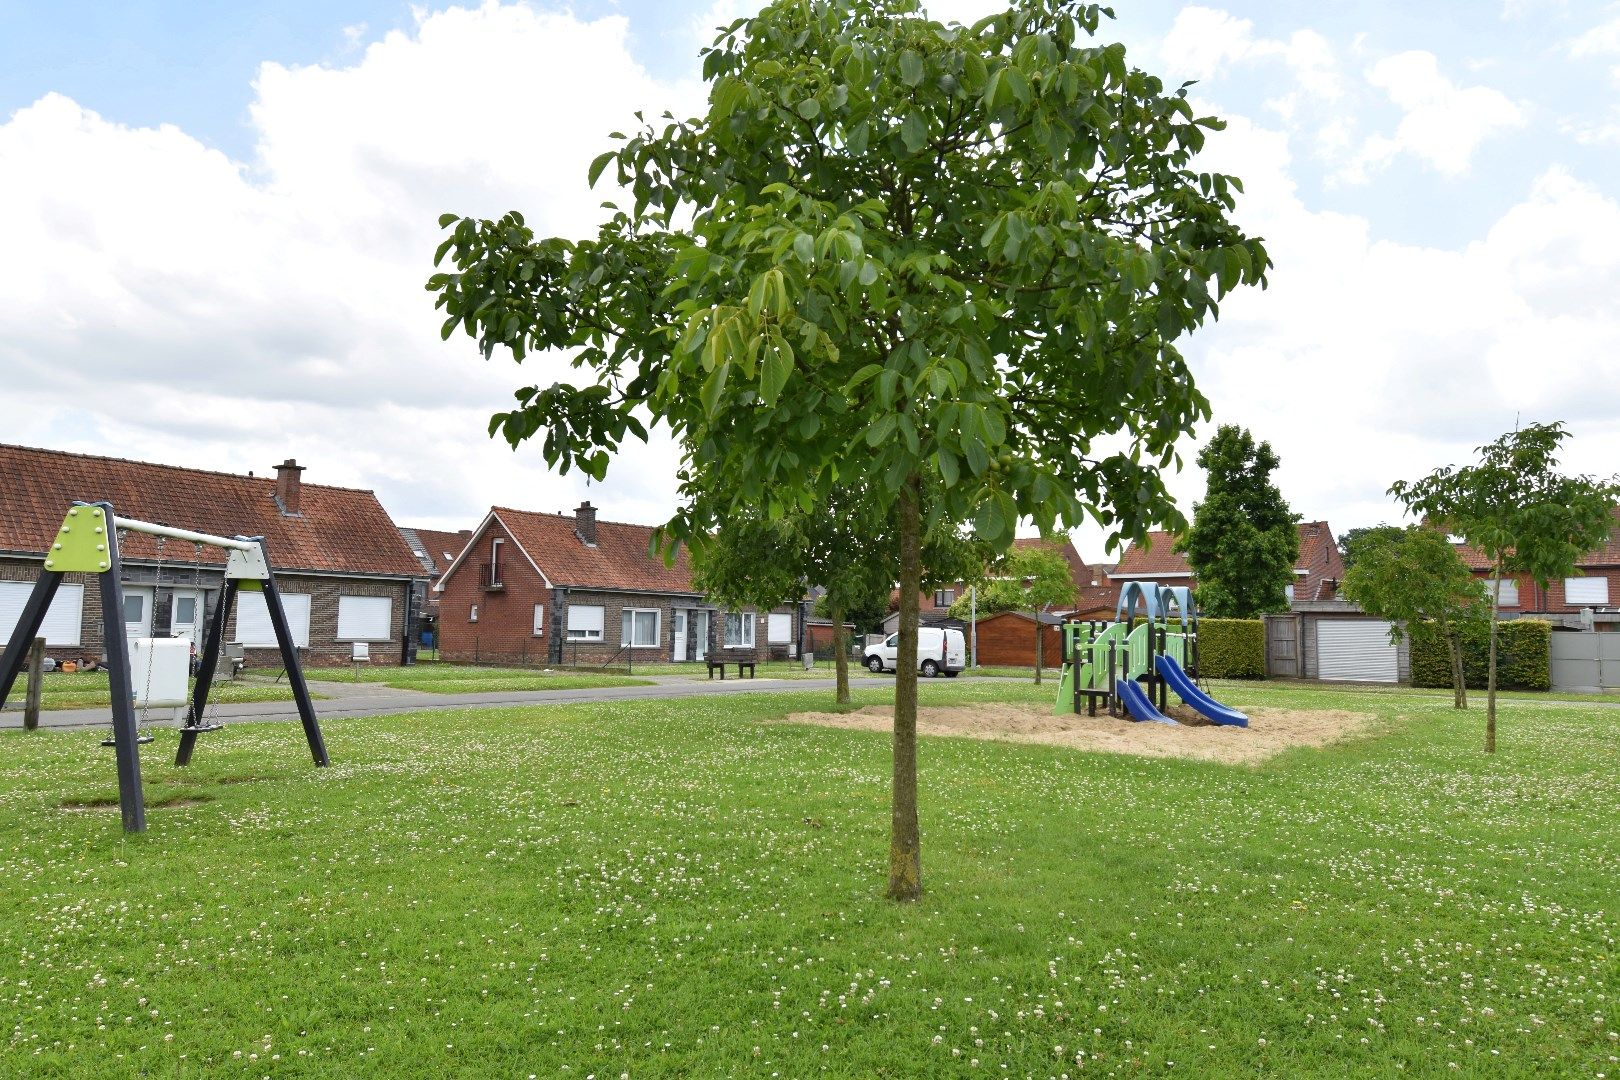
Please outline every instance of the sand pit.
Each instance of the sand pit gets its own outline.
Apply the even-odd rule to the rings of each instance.
[[[1264,708],[1248,710],[1250,725],[1247,729],[1212,725],[1183,707],[1173,707],[1169,713],[1185,726],[1133,722],[1104,716],[1054,715],[1050,709],[1026,705],[985,703],[977,705],[924,707],[918,713],[918,733],[1051,745],[1154,757],[1176,757],[1232,763],[1257,763],[1290,748],[1328,745],[1364,731],[1373,719],[1367,714],[1336,710],[1304,711]],[[795,713],[786,718],[787,722],[886,732],[892,727],[892,706],[870,706],[850,713]]]

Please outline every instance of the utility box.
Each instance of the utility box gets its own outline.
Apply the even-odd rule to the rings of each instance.
[[[130,662],[132,691],[135,707],[182,707],[188,704],[191,641],[185,638],[137,638],[130,641]]]

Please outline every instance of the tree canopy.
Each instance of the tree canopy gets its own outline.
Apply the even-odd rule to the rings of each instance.
[[[1337,537],[1337,543],[1346,572],[1351,568],[1359,557],[1363,548],[1375,543],[1400,537],[1404,531],[1402,527],[1388,524],[1380,524],[1375,526],[1351,528]]]
[[[1197,457],[1197,463],[1207,471],[1206,497],[1196,505],[1192,527],[1176,541],[1176,550],[1185,553],[1197,581],[1199,610],[1215,618],[1253,618],[1263,613],[1288,609],[1287,589],[1299,554],[1298,519],[1270,477],[1281,462],[1267,441],[1257,443],[1246,428],[1223,424]]]
[[[1105,9],[1071,0],[1030,0],[967,26],[928,19],[917,0],[780,0],[728,26],[702,55],[708,107],[700,116],[643,122],[591,165],[590,180],[611,177],[625,193],[593,238],[537,238],[517,211],[492,221],[445,215],[449,235],[436,256],[452,268],[431,277],[448,335],[464,329],[486,354],[568,350],[583,379],[524,387],[491,427],[515,444],[540,438],[547,463],[602,478],[623,438],[646,436],[645,418],[668,427],[680,447],[679,506],[664,535],[697,547],[732,514],[821,513],[833,491],[860,478],[865,503],[895,522],[902,630],[896,700],[896,800],[890,895],[916,897],[921,881],[914,803],[916,594],[924,575],[922,539],[966,522],[995,547],[1006,548],[1021,515],[1047,533],[1092,518],[1127,538],[1176,513],[1162,481],[1180,435],[1210,412],[1174,342],[1218,313],[1219,300],[1239,285],[1264,283],[1270,257],[1229,219],[1242,183],[1228,175],[1193,171],[1190,161],[1222,122],[1195,114],[1186,92],[1127,64],[1124,47],[1095,40]]]

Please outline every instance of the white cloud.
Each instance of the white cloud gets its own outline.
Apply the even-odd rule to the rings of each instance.
[[[1355,155],[1340,172],[1338,179],[1353,183],[1364,182],[1370,174],[1385,168],[1402,155],[1411,155],[1446,176],[1465,174],[1478,147],[1492,135],[1526,126],[1529,111],[1499,91],[1483,86],[1460,87],[1440,72],[1438,59],[1430,52],[1415,50],[1384,57],[1367,71],[1368,83],[1382,90],[1404,115],[1393,133],[1368,135]]]
[[[444,210],[492,216],[519,207],[541,234],[586,234],[603,213],[583,180],[590,160],[638,108],[690,107],[696,87],[658,84],[628,54],[624,19],[583,20],[522,5],[420,14],[411,32],[394,32],[342,66],[262,66],[250,115],[258,136],[256,159],[237,164],[174,127],[132,128],[109,122],[62,96],[49,95],[0,124],[0,236],[0,369],[6,372],[7,440],[236,470],[262,469],[291,453],[307,463],[309,481],[375,485],[402,521],[469,524],[480,507],[497,501],[547,509],[573,505],[582,487],[546,473],[534,450],[517,454],[483,437],[488,413],[508,406],[511,388],[567,371],[557,360],[484,363],[464,337],[441,344],[431,296],[423,289]],[[655,520],[670,506],[673,466],[666,446],[631,451],[594,498],[609,515]]]

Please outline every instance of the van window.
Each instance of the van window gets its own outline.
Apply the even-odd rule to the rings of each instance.
[[[898,634],[892,634],[884,642],[885,647],[897,647]]]

